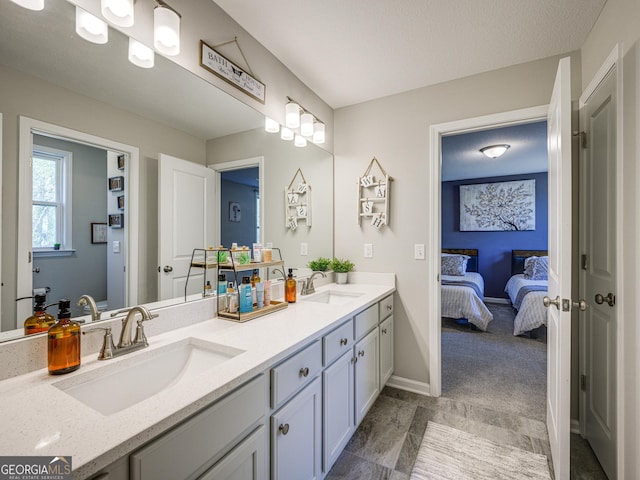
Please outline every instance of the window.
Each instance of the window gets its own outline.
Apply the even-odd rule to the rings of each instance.
[[[54,245],[59,244],[59,250],[72,250],[71,233],[71,178],[72,156],[70,152],[34,145],[32,160],[32,246],[35,251],[44,251],[57,249]]]

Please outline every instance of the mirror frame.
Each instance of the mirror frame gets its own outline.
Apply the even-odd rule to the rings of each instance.
[[[32,235],[31,226],[32,182],[30,165],[33,148],[33,133],[42,134],[57,137],[76,143],[80,143],[128,155],[127,178],[125,185],[125,194],[127,199],[124,218],[127,244],[125,249],[126,257],[125,296],[127,304],[136,305],[138,299],[139,209],[139,148],[122,143],[20,115],[19,124],[19,146],[18,151],[20,166],[19,170],[18,227],[18,259],[30,258],[32,263]],[[32,295],[32,268],[20,268],[21,263],[19,260],[17,271],[17,298]],[[16,329],[20,329],[19,319],[29,317],[33,305],[22,302],[26,305],[16,305]]]

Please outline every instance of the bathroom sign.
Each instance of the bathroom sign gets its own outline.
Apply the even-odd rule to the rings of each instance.
[[[207,70],[221,78],[228,83],[243,91],[263,104],[265,103],[266,87],[264,84],[225,57],[201,40],[200,43],[200,65]]]

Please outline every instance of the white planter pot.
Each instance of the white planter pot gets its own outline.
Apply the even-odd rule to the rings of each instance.
[[[348,283],[348,272],[335,272],[336,282],[336,284],[344,284]]]

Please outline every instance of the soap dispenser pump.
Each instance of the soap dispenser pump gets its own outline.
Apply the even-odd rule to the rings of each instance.
[[[80,325],[76,322],[71,320],[70,305],[70,300],[66,299],[61,299],[58,303],[59,307],[58,320],[48,331],[48,369],[50,374],[55,375],[68,373],[77,370],[80,366],[81,349],[80,332],[81,332]]]
[[[285,283],[285,298],[288,303],[296,303],[296,297],[297,293],[296,288],[297,284],[295,279],[293,277],[293,268],[288,268],[288,277]]]
[[[29,335],[42,332],[46,332],[55,322],[54,316],[46,312],[46,294],[41,293],[34,296],[34,311],[33,315],[26,319],[24,323],[24,334]]]

